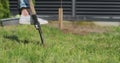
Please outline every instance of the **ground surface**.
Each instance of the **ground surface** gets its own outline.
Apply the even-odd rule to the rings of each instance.
[[[65,21],[64,20],[63,25],[62,31],[65,33],[71,33],[75,34],[84,35],[91,33],[102,33],[110,31],[111,30],[107,28],[109,27],[106,27],[93,24],[95,23],[89,22],[75,22]],[[49,25],[54,27],[59,28],[58,22],[50,22]]]
[[[42,25],[42,30],[43,32],[46,45],[45,49],[41,44],[39,35],[34,26],[28,25],[9,26],[5,27],[0,27],[0,63],[120,63],[120,27],[101,27],[94,25],[91,23],[74,23],[70,24],[70,22],[66,22],[63,30],[58,29],[57,24],[58,23],[52,22],[54,23],[50,23],[47,25]],[[72,25],[75,24],[77,25]]]

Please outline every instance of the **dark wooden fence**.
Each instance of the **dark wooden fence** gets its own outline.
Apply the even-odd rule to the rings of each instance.
[[[92,21],[90,20],[94,21],[92,20],[97,21],[120,21],[120,0],[63,0],[62,4],[64,11],[64,20],[77,20],[77,21],[81,20],[85,20]],[[39,17],[50,20],[57,20],[58,18],[58,9],[61,5],[61,1],[59,0],[36,0],[35,5],[36,10],[38,15],[39,15]],[[10,2],[10,10],[12,15],[14,15],[18,14],[17,5],[17,1],[15,0],[9,0]]]

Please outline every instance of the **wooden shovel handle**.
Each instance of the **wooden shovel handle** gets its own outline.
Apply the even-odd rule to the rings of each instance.
[[[30,9],[33,16],[34,15],[36,14],[36,13],[33,2],[31,1],[33,0],[29,0]]]

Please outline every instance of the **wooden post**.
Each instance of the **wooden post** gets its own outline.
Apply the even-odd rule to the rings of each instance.
[[[62,29],[63,27],[63,8],[59,8],[59,20],[58,18],[59,24],[59,28]]]

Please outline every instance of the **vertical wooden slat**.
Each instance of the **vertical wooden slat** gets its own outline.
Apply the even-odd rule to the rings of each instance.
[[[59,28],[62,29],[63,27],[63,8],[59,8]]]

